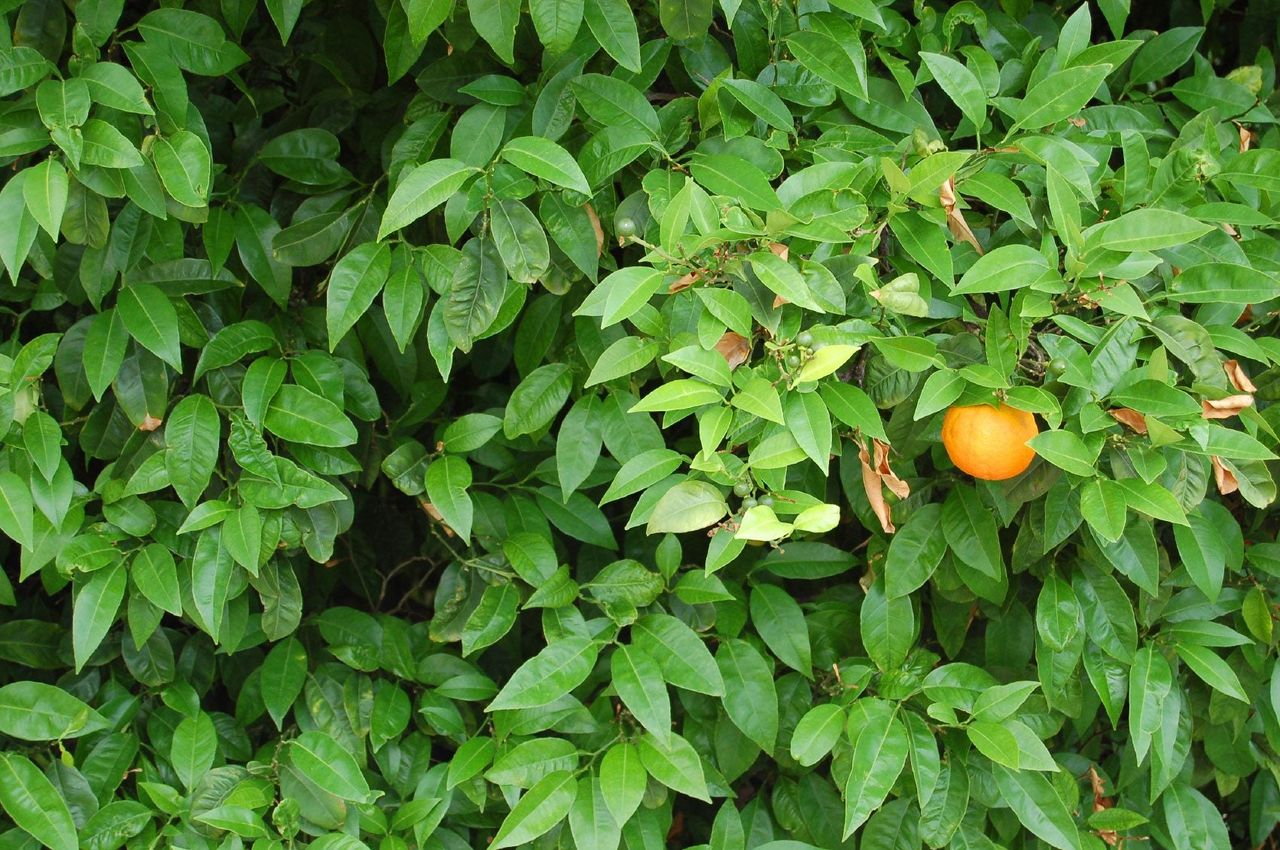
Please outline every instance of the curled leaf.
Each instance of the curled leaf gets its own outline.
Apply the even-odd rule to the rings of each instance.
[[[890,509],[882,492],[885,486],[900,499],[906,499],[910,493],[909,485],[895,474],[890,467],[888,461],[889,445],[877,439],[872,439],[875,461],[873,464],[864,444],[859,445],[859,459],[861,464],[863,485],[870,504],[884,531],[891,534],[896,530],[891,518]]]
[[[1224,370],[1231,384],[1241,393],[1255,393],[1257,389],[1242,368],[1237,360],[1231,359],[1224,362]]]
[[[872,439],[875,451],[875,469],[884,478],[885,484],[899,499],[907,499],[910,494],[910,488],[908,484],[897,476],[889,466],[888,457],[890,450],[890,445],[877,439]]]
[[[1211,456],[1211,459],[1215,482],[1220,494],[1225,495],[1237,492],[1239,488],[1238,482],[1233,472],[1226,468],[1218,456]]]
[[[748,360],[751,352],[751,343],[747,338],[732,331],[727,331],[716,344],[715,349],[727,360],[730,370],[736,369],[740,365]]]
[[[1236,125],[1238,129],[1239,137],[1239,152],[1243,154],[1251,148],[1252,144],[1256,138],[1256,134],[1241,124],[1237,123]]]
[[[1246,394],[1238,394],[1215,400],[1205,399],[1202,403],[1202,414],[1205,419],[1224,419],[1236,416],[1243,410],[1252,406],[1254,400],[1252,395]]]
[[[597,256],[602,255],[605,239],[605,237],[599,217],[591,204],[587,203],[582,206],[586,212],[596,238],[596,244]]]
[[[430,502],[425,500],[418,500],[422,509],[432,520],[440,525],[448,537],[453,537],[457,535],[452,528],[448,525],[440,511]]]
[[[686,274],[670,284],[668,290],[671,295],[689,288],[701,278],[702,274],[701,270],[696,270]]]
[[[956,240],[966,242],[973,246],[979,255],[985,254],[984,250],[969,226],[962,211],[958,206],[953,176],[948,178],[941,186],[939,190],[939,198],[946,214],[948,228]]]
[[[1120,423],[1136,433],[1145,435],[1148,431],[1144,416],[1137,411],[1127,408],[1113,408],[1108,410],[1109,414]]]

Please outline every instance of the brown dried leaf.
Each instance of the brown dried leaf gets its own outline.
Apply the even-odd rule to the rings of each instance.
[[[163,420],[147,414],[137,428],[144,432],[152,432],[159,428],[162,424]]]
[[[582,206],[587,214],[596,238],[597,256],[602,255],[605,239],[605,235],[599,217],[591,204],[587,203]]]
[[[1241,124],[1237,124],[1239,136],[1239,153],[1245,153],[1250,149],[1254,140],[1256,139],[1256,135]]]
[[[669,293],[674,294],[689,288],[702,277],[702,270],[696,270],[681,277],[669,285]]]
[[[1239,326],[1246,325],[1253,319],[1253,312],[1252,305],[1246,305],[1237,319],[1234,325]]]
[[[910,488],[908,484],[897,476],[889,466],[888,457],[890,450],[890,445],[873,438],[873,443],[875,454],[875,468],[877,472],[884,480],[885,485],[900,499],[907,499],[910,494]]]
[[[781,259],[785,261],[789,260],[789,246],[783,243],[774,242],[769,245],[770,251]]]
[[[1093,811],[1098,812],[1112,807],[1114,802],[1105,795],[1104,782],[1093,766],[1087,771],[1093,793]],[[1101,830],[1096,833],[1101,840],[1110,846],[1117,846],[1119,842],[1119,837],[1117,832],[1113,830]]]
[[[865,445],[860,442],[859,451],[859,458],[861,465],[863,486],[869,502],[885,533],[892,534],[896,530],[891,518],[890,509],[885,500],[882,487],[882,477],[871,464]]]
[[[456,536],[454,531],[444,520],[443,516],[435,506],[431,502],[424,500],[419,500],[421,508],[432,520],[440,524],[447,536],[452,537]]]
[[[1239,391],[1243,393],[1253,393],[1257,392],[1257,388],[1251,381],[1237,360],[1231,359],[1224,362],[1224,369],[1229,380],[1234,387]]]
[[[777,309],[786,304],[789,303],[787,300],[780,295],[777,295],[773,303],[773,309]]]
[[[963,212],[958,206],[953,177],[942,184],[939,190],[939,198],[946,214],[949,229],[955,239],[969,243],[981,255],[985,253],[981,245],[967,223]]]
[[[1211,400],[1207,399],[1202,401],[1202,414],[1204,419],[1224,419],[1236,416],[1243,410],[1252,406],[1254,400],[1252,395],[1244,394],[1239,394],[1226,397],[1222,399]]]
[[[1211,460],[1216,484],[1220,494],[1225,495],[1237,492],[1239,488],[1237,479],[1234,474],[1224,466],[1219,457],[1215,456],[1211,456]]]
[[[1146,425],[1144,416],[1140,413],[1134,410],[1127,408],[1113,408],[1108,410],[1109,414],[1120,423],[1139,434],[1146,434],[1148,430]]]
[[[748,360],[751,352],[751,344],[749,339],[733,331],[726,331],[714,347],[726,360],[731,370],[735,369],[740,365]]]

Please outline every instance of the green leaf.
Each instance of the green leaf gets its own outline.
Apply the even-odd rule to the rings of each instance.
[[[905,660],[914,642],[916,634],[915,614],[910,597],[889,598],[884,594],[884,581],[877,581],[869,588],[863,601],[859,617],[862,642],[868,653],[879,668],[886,671],[900,667]]]
[[[721,490],[705,481],[687,480],[677,484],[665,493],[654,508],[646,527],[646,534],[681,533],[702,529],[719,521],[730,511]]]
[[[320,789],[344,800],[360,803],[369,801],[372,796],[367,782],[354,756],[330,735],[322,731],[307,731],[287,743],[287,753],[290,764]]]
[[[1073,474],[1088,477],[1096,475],[1097,452],[1090,449],[1079,436],[1072,432],[1060,430],[1043,431],[1027,441],[1026,445],[1034,449],[1037,454],[1052,464]]]
[[[66,802],[55,786],[28,758],[16,753],[0,753],[0,803],[15,825],[46,847],[56,850],[75,850],[80,846],[72,816]],[[0,80],[5,78],[0,69]]]
[[[309,445],[335,448],[350,445],[356,442],[358,436],[355,427],[346,416],[343,410],[326,398],[296,384],[285,384],[276,392],[267,408],[263,421],[265,429],[287,441]]]
[[[1176,641],[1174,648],[1177,654],[1199,678],[1215,690],[1229,697],[1249,704],[1250,700],[1234,671],[1221,658],[1206,647]]]
[[[389,199],[378,230],[379,240],[421,218],[454,195],[478,169],[453,159],[439,159],[416,166],[401,177]]]
[[[12,471],[0,471],[0,531],[24,547],[31,547],[33,543],[33,515],[34,507],[30,488],[27,481]]]
[[[802,610],[793,597],[776,585],[761,584],[751,590],[749,607],[752,621],[765,643],[778,659],[808,678],[812,676],[811,648],[808,630]]]
[[[712,15],[712,0],[659,0],[658,6],[661,23],[669,36],[678,41],[693,39],[706,33],[711,23]]]
[[[1110,73],[1112,65],[1099,65],[1075,67],[1051,73],[1029,89],[1026,96],[1017,107],[1015,124],[1009,129],[1011,133],[1024,127],[1038,128],[1047,126],[1074,115],[1091,100],[1104,79]]]
[[[342,257],[330,273],[326,295],[326,324],[330,351],[333,351],[346,334],[367,311],[386,283],[391,271],[391,252],[386,245],[365,242]]]
[[[1169,299],[1185,303],[1208,303],[1247,304],[1270,300],[1280,294],[1280,279],[1273,275],[1236,263],[1219,262],[1198,264],[1182,270],[1173,280],[1170,286]]]
[[[1007,803],[1024,827],[1051,846],[1063,850],[1082,850],[1080,835],[1069,809],[1048,779],[1036,772],[1014,770],[998,765],[993,770],[996,785],[1003,800]]]
[[[578,791],[578,784],[573,772],[562,771],[547,775],[522,796],[502,823],[490,847],[494,850],[525,845],[547,832],[568,815]]]
[[[221,423],[215,404],[206,396],[195,394],[183,398],[174,408],[165,424],[165,438],[166,442],[165,465],[171,483],[183,503],[189,507],[194,506],[209,484],[217,464],[221,440]]]
[[[776,389],[766,378],[757,377],[749,380],[729,401],[732,406],[761,418],[780,424],[785,424],[781,401]]]
[[[80,671],[99,646],[114,623],[125,593],[127,575],[122,561],[117,560],[114,564],[95,571],[82,584],[78,584],[74,595],[72,621],[73,646],[76,672]]]
[[[282,729],[285,716],[301,693],[306,680],[308,669],[308,657],[305,647],[292,635],[274,645],[262,665],[259,680],[263,702],[277,729]]]
[[[1049,276],[1053,271],[1042,253],[1027,245],[1013,244],[999,247],[985,254],[966,271],[952,290],[952,294],[992,293],[1025,288]]]
[[[501,259],[492,238],[471,239],[463,248],[462,255],[453,272],[451,284],[444,307],[444,324],[450,340],[463,352],[469,352],[475,340],[481,337],[497,318],[506,288],[507,279]]]
[[[552,54],[563,53],[571,46],[582,22],[584,7],[583,0],[530,0],[529,9],[534,27],[543,46]]]
[[[635,73],[641,72],[641,54],[636,21],[626,0],[585,0],[584,17],[590,31],[605,52],[624,68]],[[626,819],[618,817],[618,823],[624,823]]]
[[[890,542],[883,568],[885,579],[885,593],[890,599],[908,595],[925,584],[939,565],[947,549],[947,538],[938,532],[942,516],[942,507],[937,504],[929,504],[913,512],[904,526],[897,531]]]
[[[851,726],[851,733],[854,737],[851,769],[844,790],[845,806],[842,835],[846,839],[867,820],[872,813],[882,805],[891,788],[904,768],[910,746],[910,739],[905,727],[896,715],[896,710],[887,708],[869,713],[856,728]]]
[[[1172,687],[1172,672],[1167,661],[1162,654],[1150,646],[1144,646],[1136,653],[1133,665],[1130,669],[1128,699],[1128,727],[1138,765],[1143,762],[1149,750],[1154,734],[1159,731],[1164,720],[1164,702]]]
[[[26,170],[22,188],[27,210],[44,231],[53,239],[57,239],[68,201],[70,185],[66,170],[57,159],[50,158]]]
[[[721,643],[715,658],[726,690],[722,701],[729,719],[748,738],[769,754],[773,753],[779,729],[778,698],[774,682],[772,666],[750,643],[742,640],[726,640]]]
[[[652,449],[643,452],[627,460],[615,475],[606,492],[600,499],[598,504],[602,506],[608,503],[643,490],[663,480],[686,462],[685,457],[669,449]]]
[[[531,284],[545,277],[550,266],[550,249],[545,230],[527,206],[516,200],[503,199],[490,207],[490,224],[496,245],[510,277],[520,283]]]
[[[160,543],[151,543],[143,548],[134,557],[130,565],[130,575],[134,585],[146,599],[158,607],[176,616],[180,616],[182,612],[181,597],[175,562],[172,553]]]
[[[1154,519],[1161,519],[1179,525],[1187,525],[1188,521],[1182,508],[1170,492],[1157,484],[1149,484],[1137,478],[1120,479],[1115,482],[1120,488],[1129,507]]]
[[[937,53],[921,52],[920,55],[937,83],[976,129],[980,130],[984,122],[987,102],[986,95],[978,79],[969,68],[949,56]]]
[[[514,624],[520,599],[520,594],[513,583],[486,586],[479,603],[467,620],[462,633],[463,655],[471,655],[495,643],[506,635]]]
[[[503,422],[503,433],[509,439],[537,432],[548,426],[566,402],[573,383],[570,367],[563,364],[546,364],[533,371],[520,382],[512,393],[507,405]]]
[[[828,703],[812,707],[798,722],[793,733],[790,748],[791,755],[802,766],[809,767],[817,763],[831,751],[843,733],[847,717],[843,708],[837,704]]]
[[[823,80],[852,96],[865,101],[868,97],[865,58],[849,50],[836,39],[824,31],[800,30],[786,36],[787,47],[803,66]]]
[[[198,136],[186,130],[180,130],[172,136],[157,139],[152,148],[153,161],[164,187],[171,197],[179,203],[191,207],[205,207],[211,186],[212,165],[210,152]]]
[[[659,349],[657,343],[651,340],[633,336],[625,336],[615,342],[599,356],[586,381],[585,387],[590,387],[632,374],[647,365],[655,359]]]
[[[797,269],[785,260],[770,251],[759,251],[749,257],[752,269],[764,284],[777,295],[789,302],[804,308],[822,313],[823,309],[814,298],[804,278]]]
[[[28,741],[55,741],[84,735],[108,727],[107,720],[85,703],[61,688],[33,681],[12,682],[0,689],[0,732],[12,737]]]
[[[639,723],[660,740],[666,740],[671,731],[671,707],[668,693],[657,662],[643,650],[635,647],[619,646],[611,656],[612,683],[619,697]]]
[[[177,312],[167,296],[156,285],[137,283],[121,288],[116,310],[129,334],[141,345],[162,359],[176,370],[182,370]]]
[[[994,762],[1016,770],[1020,765],[1018,739],[1005,726],[999,723],[982,720],[975,720],[965,730],[970,741],[979,752]]]
[[[1175,211],[1156,209],[1141,209],[1132,211],[1099,226],[1089,241],[1101,248],[1127,252],[1152,251],[1173,247],[1194,241],[1214,228]]]
[[[683,622],[667,614],[649,614],[640,618],[632,627],[632,643],[646,652],[659,663],[666,681],[675,686],[711,696],[722,696],[725,692],[723,680],[715,661],[700,638]]]
[[[437,458],[427,467],[425,483],[428,498],[444,518],[445,522],[454,530],[464,543],[468,542],[471,534],[474,511],[472,499],[467,491],[472,482],[472,471],[465,459],[455,455],[444,455]]]
[[[187,789],[193,789],[211,767],[216,756],[218,744],[215,726],[208,715],[196,708],[194,712],[183,718],[173,730],[169,758],[175,773]]]
[[[21,90],[31,87],[45,77],[54,68],[35,48],[27,46],[12,46],[0,52],[0,97],[5,97]]]
[[[599,650],[599,645],[588,637],[570,636],[550,643],[516,670],[503,688],[486,708],[487,712],[527,708],[537,708],[552,703],[582,683],[590,673]]]
[[[781,208],[781,203],[776,193],[769,183],[767,176],[755,165],[738,157],[725,154],[698,156],[691,164],[691,171],[696,181],[713,194],[725,196],[752,209],[766,211]]]
[[[518,0],[472,0],[467,4],[471,22],[478,34],[488,42],[500,59],[509,64],[514,64],[514,43],[515,31],[520,17],[521,5]]]
[[[992,514],[984,507],[973,489],[963,484],[953,488],[943,505],[941,516],[941,530],[948,545],[957,557],[967,565],[992,579],[999,580],[1004,574],[1005,568],[997,530]]]
[[[502,148],[501,155],[503,159],[531,175],[584,195],[591,195],[591,189],[579,165],[563,147],[548,139],[536,136],[525,136],[512,139]]]
[[[673,732],[665,742],[646,732],[639,740],[637,746],[641,763],[650,776],[670,789],[706,802],[710,800],[704,772],[699,756],[691,744],[682,736]]]

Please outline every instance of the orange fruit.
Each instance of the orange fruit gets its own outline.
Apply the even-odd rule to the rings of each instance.
[[[1032,414],[1009,406],[977,405],[951,407],[945,414],[942,429],[942,441],[949,457],[958,468],[976,478],[995,481],[1009,479],[1025,471],[1036,454],[1026,443],[1040,431]]]

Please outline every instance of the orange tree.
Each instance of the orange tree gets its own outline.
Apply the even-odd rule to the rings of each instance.
[[[1216,850],[1262,844],[1280,819],[1280,692],[1273,613],[1280,575],[1274,481],[1280,389],[1280,162],[1272,2],[1087,3],[765,0],[192,0],[186,3],[0,1],[0,251],[5,339],[0,358],[0,848],[367,848],[1007,848]]]

